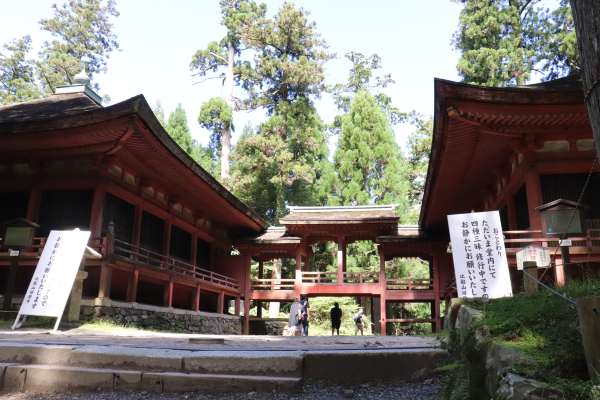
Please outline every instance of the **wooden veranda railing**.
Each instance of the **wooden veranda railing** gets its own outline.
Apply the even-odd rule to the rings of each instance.
[[[239,290],[239,282],[232,278],[206,270],[180,260],[160,254],[114,238],[114,245],[113,250],[116,258],[123,260],[146,265],[172,272],[186,278],[201,281],[234,289]]]
[[[317,284],[321,285],[326,284],[337,284],[337,272],[330,272],[308,271],[302,271],[302,284]]]
[[[388,290],[433,290],[433,279],[386,279],[386,286]]]
[[[380,272],[344,272],[344,284],[378,284],[380,281]]]
[[[47,237],[37,237],[33,239],[31,248],[20,252],[21,256],[37,257],[41,256],[44,249],[47,241]],[[107,237],[91,237],[88,242],[88,246],[104,256],[106,251]]]
[[[295,279],[251,279],[251,290],[294,290],[295,286]]]

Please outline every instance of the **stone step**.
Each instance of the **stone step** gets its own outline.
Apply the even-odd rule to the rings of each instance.
[[[30,365],[3,363],[0,367],[0,392],[21,392],[26,390],[35,393],[47,393],[56,391],[77,390],[97,390],[126,391],[130,390],[156,392],[188,392],[221,393],[260,392],[267,393],[299,393],[301,390],[302,378],[259,376],[229,375],[214,375],[187,373],[134,371],[130,370],[85,368],[50,365]]]
[[[0,363],[7,363],[68,366],[87,368],[116,368],[122,370],[134,370],[191,373],[226,375],[270,376],[277,377],[302,377],[303,352],[294,351],[290,352],[276,351],[194,351],[153,348],[140,348],[120,346],[76,345],[67,346],[0,342]]]

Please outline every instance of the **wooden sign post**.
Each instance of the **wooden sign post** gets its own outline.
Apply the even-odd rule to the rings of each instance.
[[[599,382],[600,380],[600,302],[600,297],[589,297],[577,299],[577,307],[583,341],[584,349],[588,371],[591,381]]]
[[[523,275],[523,278],[525,295],[528,296],[534,295],[538,290],[539,286],[537,280],[537,261],[524,261],[523,264],[523,271],[528,273]],[[527,274],[531,275],[531,277],[527,275]],[[533,277],[534,279],[530,278]]]

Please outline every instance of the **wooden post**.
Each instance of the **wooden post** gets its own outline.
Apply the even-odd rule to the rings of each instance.
[[[564,277],[564,282],[563,284],[571,280],[572,276],[571,274],[570,255],[569,246],[560,246],[560,250],[561,254],[562,262]]]
[[[440,332],[441,330],[440,300],[440,282],[439,278],[440,274],[439,259],[439,254],[433,254],[432,263],[432,270],[431,279],[433,279],[433,286],[435,299],[432,305],[434,313],[432,313],[432,318],[435,318],[434,328],[434,332]]]
[[[91,233],[91,237],[101,237],[101,232],[103,217],[103,213],[106,195],[106,187],[107,185],[105,180],[101,178],[101,181],[96,184],[93,195],[89,228]]]
[[[296,259],[295,280],[295,292],[297,296],[299,296],[302,289],[302,260],[301,249],[298,245],[298,247],[296,250]]]
[[[541,230],[540,212],[533,211],[533,209],[543,204],[542,202],[541,185],[539,175],[539,173],[533,169],[533,166],[529,166],[524,169],[524,175],[526,187],[527,200],[529,212],[530,228],[532,230]],[[532,234],[533,237],[541,238],[541,233]]]
[[[240,314],[240,296],[236,296],[235,298],[234,309],[234,315],[239,316]]]
[[[600,297],[577,298],[577,307],[583,342],[584,349],[590,380],[596,382],[600,381],[600,330]]]
[[[173,286],[174,282],[172,276],[169,281],[164,285],[163,290],[163,306],[168,307],[172,307],[172,302]]]
[[[224,292],[222,289],[218,296],[217,307],[217,313],[222,314],[223,314],[224,308]]]
[[[143,203],[142,203],[134,205],[135,206],[134,228],[132,240],[132,244],[135,246],[139,246],[140,245],[141,233],[141,228],[143,213]]]
[[[190,255],[190,264],[195,266],[197,257],[196,258],[197,252],[197,233],[193,233],[192,235],[192,239]]]
[[[245,335],[249,335],[249,321],[250,315],[249,317],[250,311],[250,301],[249,296],[246,296],[244,300],[244,319],[243,334]]]
[[[564,286],[565,282],[564,268],[562,259],[555,258],[555,262],[554,273],[554,278],[557,286]]]
[[[39,206],[41,195],[41,191],[39,187],[35,186],[31,189],[30,193],[27,211],[26,219],[33,222],[37,222],[37,219],[39,210]]]
[[[264,277],[264,270],[263,259],[259,260],[258,279],[263,279]],[[260,301],[256,301],[257,309],[257,317],[262,318],[262,304],[263,302],[259,300]]]
[[[384,336],[386,335],[386,329],[387,325],[386,320],[386,297],[387,285],[385,273],[385,255],[380,244],[379,250],[380,260],[380,313],[381,335]]]
[[[129,279],[126,297],[126,301],[129,302],[136,302],[137,296],[137,291],[139,272],[139,268],[135,268],[130,274]]]
[[[192,296],[192,310],[197,311],[199,311],[200,291],[201,292],[200,286],[199,282],[196,287],[193,289]]]
[[[337,274],[337,285],[339,286],[343,285],[343,278],[344,274],[343,273],[345,269],[345,240],[344,236],[339,235],[338,238],[338,255],[337,260],[338,258],[337,267],[338,267]]]
[[[525,294],[526,296],[530,296],[536,294],[539,286],[538,282],[528,276],[523,272],[523,278]],[[537,263],[536,261],[525,261],[523,264],[523,271],[526,272],[536,279],[538,278]]]
[[[112,265],[109,265],[114,262],[113,258],[114,254],[114,237],[115,225],[112,220],[108,225],[106,240],[106,246],[104,254],[104,259],[101,265],[99,288],[98,298],[110,298],[111,285],[112,279]]]
[[[514,194],[511,193],[506,195],[506,202],[508,214],[509,230],[517,230],[516,211],[515,209]],[[519,236],[513,234],[508,237],[512,239],[515,239]],[[517,247],[518,243],[516,244],[509,244],[509,247]]]
[[[172,223],[171,219],[167,219],[169,220],[165,220],[164,240],[163,245],[163,255],[168,257],[169,255],[170,249],[170,245],[171,229]]]

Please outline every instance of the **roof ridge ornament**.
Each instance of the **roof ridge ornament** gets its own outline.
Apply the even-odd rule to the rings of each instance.
[[[91,81],[90,77],[86,74],[85,68],[84,66],[82,70],[79,74],[75,75],[73,80],[74,84],[90,85]]]

